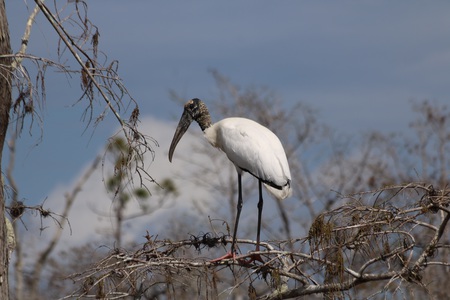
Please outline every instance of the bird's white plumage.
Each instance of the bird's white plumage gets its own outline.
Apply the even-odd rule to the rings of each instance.
[[[271,183],[282,188],[278,189],[265,184],[268,191],[280,200],[288,197],[291,193],[290,184],[289,184],[291,176],[285,152],[281,143],[277,136],[270,130],[256,122],[245,118],[226,118],[216,123],[204,130],[205,137],[212,145],[222,150],[234,164],[239,172],[247,171],[264,182]]]
[[[212,124],[209,112],[205,104],[199,98],[194,98],[185,104],[183,113],[179,122],[170,146],[168,157],[171,162],[176,145],[187,130],[192,121],[196,121],[204,133],[207,140],[214,146],[222,150],[236,167],[238,174],[238,196],[237,209],[231,251],[224,256],[211,261],[215,263],[228,258],[235,258],[236,235],[243,203],[242,192],[242,171],[248,172],[259,179],[258,223],[256,245],[256,251],[260,250],[260,233],[263,204],[263,198],[261,188],[263,182],[269,192],[279,200],[286,198],[291,194],[290,182],[291,180],[289,168],[285,152],[281,143],[277,136],[265,127],[251,120],[243,118],[228,118]],[[263,262],[262,257],[258,254],[249,261],[257,260]]]

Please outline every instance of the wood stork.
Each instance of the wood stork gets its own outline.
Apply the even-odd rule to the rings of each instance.
[[[171,143],[169,151],[169,161],[171,162],[176,145],[187,130],[193,120],[197,122],[204,133],[205,137],[211,145],[220,149],[225,153],[230,161],[235,165],[238,176],[238,197],[237,210],[231,247],[231,251],[222,257],[211,261],[216,262],[228,258],[235,258],[235,253],[236,236],[243,202],[242,197],[242,171],[248,172],[259,180],[259,191],[257,237],[256,251],[259,251],[261,219],[263,206],[262,183],[274,197],[281,200],[291,195],[290,183],[291,179],[290,170],[284,149],[278,137],[270,130],[256,122],[245,118],[227,118],[213,124],[206,105],[200,100],[196,98],[187,102]],[[262,261],[259,254],[256,259]]]

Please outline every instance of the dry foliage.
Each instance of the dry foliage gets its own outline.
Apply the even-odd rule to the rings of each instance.
[[[45,107],[46,90],[48,77],[46,72],[50,69],[64,74],[69,84],[73,78],[80,87],[79,99],[72,99],[72,104],[82,105],[84,109],[82,117],[88,127],[95,127],[111,114],[121,129],[111,141],[118,136],[122,136],[129,151],[123,159],[120,171],[131,181],[134,177],[140,186],[155,182],[144,167],[144,156],[148,154],[153,155],[153,147],[157,145],[156,141],[140,132],[138,128],[140,113],[138,103],[128,91],[118,73],[119,61],[109,59],[101,50],[99,29],[89,20],[87,3],[83,1],[50,1],[34,0],[35,6],[31,11],[25,26],[20,49],[14,54],[2,51],[0,69],[8,71],[11,77],[12,103],[5,111],[10,113],[12,123],[8,123],[11,136],[8,146],[11,152],[6,177],[10,186],[5,188],[11,199],[11,205],[5,206],[14,221],[17,240],[19,236],[17,229],[19,221],[27,228],[21,217],[24,212],[29,211],[42,219],[51,218],[55,223],[57,230],[50,244],[39,254],[33,270],[28,272],[31,279],[29,283],[24,281],[23,252],[19,242],[16,248],[15,277],[16,299],[24,299],[26,293],[37,297],[43,267],[48,263],[50,255],[58,242],[64,225],[68,223],[67,215],[80,187],[76,188],[72,194],[67,194],[64,212],[56,214],[43,205],[27,206],[19,198],[19,187],[12,176],[16,140],[29,124],[29,134],[33,134],[37,123],[41,133],[37,144],[41,143],[43,118],[39,114]],[[27,53],[28,43],[37,14],[43,14],[58,38],[55,48],[56,58],[38,57]],[[94,165],[98,164],[100,159],[95,159]],[[5,24],[1,29],[9,30]],[[41,221],[41,230],[45,229]]]
[[[263,249],[260,253],[266,263],[245,263],[244,258],[251,254],[247,254],[234,261],[228,260],[215,264],[198,255],[188,255],[193,248],[199,253],[232,242],[229,237],[205,234],[180,241],[160,240],[147,234],[147,242],[134,252],[116,249],[86,271],[70,276],[79,287],[77,291],[63,299],[86,297],[113,299],[132,297],[136,298],[157,299],[160,294],[166,299],[187,299],[192,297],[206,299],[226,298],[236,290],[246,290],[248,299],[285,299],[322,293],[327,299],[355,297],[355,288],[359,298],[376,299],[380,297],[399,298],[408,298],[410,293],[427,296],[436,283],[426,272],[430,269],[440,269],[445,272],[450,265],[448,261],[450,241],[443,237],[450,218],[450,189],[436,189],[430,185],[422,183],[411,183],[403,185],[386,187],[379,190],[344,196],[345,205],[319,215],[310,227],[308,236],[300,239],[262,243]],[[255,243],[255,241],[238,239],[238,244]],[[225,280],[232,273],[233,283]]]
[[[80,1],[60,3],[56,1],[49,5],[40,0],[34,0],[36,5],[29,17],[22,40],[21,48],[17,53],[10,55],[3,55],[4,58],[12,58],[12,74],[15,99],[11,108],[15,125],[16,134],[20,135],[28,117],[31,131],[36,119],[41,128],[43,120],[38,113],[45,107],[46,89],[46,70],[55,69],[66,76],[69,83],[73,77],[80,82],[81,93],[75,104],[84,105],[83,118],[86,122],[86,130],[91,124],[95,127],[110,114],[115,118],[121,128],[121,133],[131,150],[124,163],[124,170],[139,174],[140,183],[144,182],[143,177],[153,180],[145,170],[142,162],[145,154],[149,153],[153,154],[153,146],[157,145],[156,141],[140,132],[138,128],[140,111],[138,103],[130,94],[119,75],[119,62],[115,60],[109,60],[106,54],[100,50],[100,31],[91,21],[88,16],[88,7],[85,1]],[[43,14],[59,38],[57,46],[57,60],[34,56],[27,53],[27,48],[32,26],[38,13]]]

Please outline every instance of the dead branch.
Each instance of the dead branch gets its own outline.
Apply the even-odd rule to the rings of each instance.
[[[231,239],[227,236],[218,236],[209,233],[192,236],[190,240],[177,241],[161,240],[147,236],[148,242],[133,252],[116,249],[88,270],[70,276],[81,288],[64,299],[100,294],[106,299],[150,294],[169,278],[175,290],[178,285],[194,280],[221,278],[221,274],[231,270],[235,283],[227,288],[226,283],[216,284],[215,288],[208,286],[204,292],[209,293],[217,289],[234,290],[245,284],[251,284],[252,295],[258,295],[259,299],[285,299],[315,294],[323,294],[329,297],[338,297],[358,286],[363,287],[369,283],[378,284],[381,291],[399,293],[406,282],[426,291],[425,269],[430,268],[448,268],[447,256],[450,245],[448,241],[441,239],[450,219],[447,208],[450,203],[450,189],[437,190],[423,182],[387,187],[374,191],[345,196],[347,204],[318,216],[311,226],[307,237],[295,240],[266,242],[262,245],[264,250],[257,252],[264,258],[265,263],[243,263],[242,258],[249,257],[251,253],[244,255],[237,260],[225,260],[218,264],[211,263],[209,259],[189,254],[192,248],[198,253],[229,243]],[[238,244],[254,244],[256,241],[239,239]],[[168,297],[178,295],[173,291],[166,291]]]

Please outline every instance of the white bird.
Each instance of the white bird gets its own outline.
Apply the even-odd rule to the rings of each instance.
[[[204,133],[205,137],[211,145],[220,149],[225,153],[230,161],[235,165],[238,175],[238,196],[237,211],[232,242],[231,251],[224,256],[212,261],[216,262],[226,258],[235,258],[235,247],[237,230],[243,202],[242,197],[242,172],[246,171],[258,179],[259,185],[258,219],[257,232],[257,242],[256,251],[259,251],[261,219],[263,206],[262,183],[274,197],[280,200],[284,199],[291,195],[291,189],[290,185],[291,179],[290,170],[284,149],[279,139],[272,131],[256,122],[245,118],[227,118],[213,124],[206,105],[200,100],[196,98],[187,102],[171,143],[169,151],[169,161],[171,162],[176,145],[187,130],[193,120],[197,122]],[[258,254],[255,258],[262,261]]]

